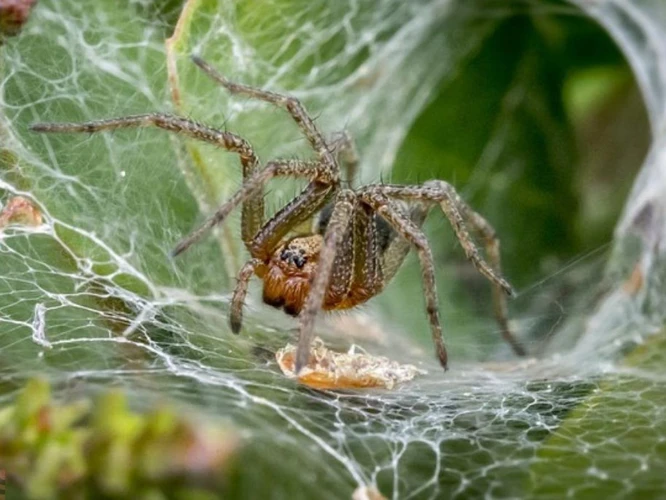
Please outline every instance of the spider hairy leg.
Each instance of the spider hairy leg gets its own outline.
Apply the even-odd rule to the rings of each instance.
[[[317,182],[313,182],[304,188],[302,192],[276,213],[256,234],[249,249],[252,256],[264,260],[269,260],[281,244],[283,240],[292,229],[310,218],[316,213],[329,201],[335,190],[335,186]]]
[[[231,304],[229,320],[232,332],[236,334],[240,332],[242,325],[243,306],[247,294],[249,281],[256,271],[259,266],[263,265],[262,261],[258,259],[251,259],[243,265],[237,276],[237,283],[233,293]]]
[[[130,128],[140,128],[155,127],[171,132],[182,134],[196,140],[202,141],[238,154],[240,158],[244,178],[251,177],[258,168],[259,160],[253,149],[246,140],[235,134],[217,130],[188,119],[173,115],[161,113],[149,113],[123,117],[77,123],[36,123],[30,126],[33,131],[45,133],[92,133]],[[247,246],[263,223],[264,207],[263,196],[256,196],[243,205],[242,216],[242,238]]]
[[[234,208],[260,191],[265,183],[276,177],[294,177],[315,180],[321,175],[321,170],[317,168],[318,162],[307,162],[295,160],[277,160],[268,163],[264,169],[257,172],[243,184],[239,190],[216,210],[203,224],[178,243],[172,252],[173,257],[180,255],[198,241],[211,229],[225,220]],[[328,179],[324,178],[320,180],[324,183],[328,183]]]
[[[438,359],[444,370],[448,370],[448,354],[444,343],[439,315],[438,297],[435,279],[434,261],[428,240],[419,227],[403,214],[393,201],[379,192],[366,190],[362,195],[362,199],[372,207],[382,217],[390,224],[397,233],[408,241],[416,248],[421,265],[424,294],[426,303],[426,311],[430,322],[432,339]]]
[[[513,297],[514,293],[510,284],[494,270],[488,264],[481,256],[473,240],[467,231],[465,218],[463,214],[467,215],[472,211],[462,200],[451,185],[441,180],[432,180],[418,186],[390,185],[376,185],[368,186],[363,190],[378,191],[387,196],[404,200],[418,200],[438,203],[451,224],[458,239],[467,257],[483,276],[502,289],[506,295]]]
[[[461,244],[465,248],[465,241],[471,241],[468,234],[464,235],[465,227],[454,223],[456,215],[461,216],[467,223],[483,240],[488,258],[492,264],[492,268],[479,258],[475,246],[474,251],[475,259],[470,257],[470,251],[466,249],[466,254],[484,276],[490,280],[494,285],[492,290],[494,314],[499,325],[501,334],[504,340],[509,344],[516,355],[523,357],[527,355],[527,351],[515,337],[509,327],[508,318],[507,296],[515,296],[513,289],[499,274],[501,272],[500,243],[495,231],[489,222],[465,203],[451,185],[441,180],[432,180],[423,185],[427,188],[433,188],[445,194],[441,203],[442,209],[453,224]],[[458,228],[462,228],[461,232]]]
[[[338,160],[342,165],[345,171],[345,179],[350,186],[353,186],[356,180],[358,169],[360,159],[356,148],[353,139],[347,131],[342,131],[333,135],[329,143],[331,151],[335,154]]]
[[[471,228],[478,233],[484,244],[486,249],[486,253],[491,264],[497,273],[501,273],[500,242],[496,235],[494,228],[489,223],[489,222],[463,202],[461,205],[462,211],[468,221]],[[527,356],[527,352],[514,336],[509,326],[508,319],[508,309],[506,296],[499,287],[493,285],[492,290],[494,314],[497,321],[500,327],[502,337],[511,347],[514,352],[519,356]]]
[[[181,133],[190,137],[239,154],[244,168],[253,169],[258,163],[258,159],[250,145],[246,140],[235,134],[214,129],[182,117],[161,113],[150,113],[102,120],[74,123],[35,123],[30,126],[31,130],[44,133],[94,133],[102,131],[110,131],[128,128],[137,128],[156,127],[172,132]]]
[[[243,95],[247,97],[267,102],[286,110],[301,129],[319,158],[329,171],[329,175],[335,176],[337,181],[338,171],[337,164],[329,146],[324,139],[321,133],[299,100],[293,97],[280,94],[256,88],[248,85],[232,82],[218,72],[200,57],[193,55],[191,60],[211,78],[225,88],[232,94]]]
[[[308,364],[311,343],[313,336],[314,322],[317,314],[322,307],[323,302],[331,277],[332,269],[339,243],[352,217],[356,200],[354,192],[350,190],[344,189],[338,192],[335,199],[333,211],[325,232],[323,244],[319,255],[317,271],[315,275],[303,310],[300,315],[300,330],[295,365],[295,374],[300,373],[301,369]]]
[[[467,256],[484,276],[503,290],[507,296],[515,296],[513,289],[505,279],[499,275],[501,268],[499,254],[499,242],[491,225],[479,214],[471,209],[462,199],[451,185],[441,180],[432,180],[425,183],[422,187],[435,191],[434,199],[440,202],[443,211],[452,224],[455,232],[463,247]],[[480,256],[478,251],[466,228],[465,223],[469,225],[481,235],[485,242],[489,259],[493,262],[493,267],[489,266]]]
[[[507,341],[518,356],[526,356],[526,351],[513,335],[508,323],[506,297],[514,295],[512,288],[506,280],[499,274],[501,270],[499,248],[499,241],[493,228],[482,216],[471,209],[460,197],[452,186],[444,181],[438,180],[431,180],[419,186],[389,185],[379,185],[367,186],[362,190],[370,193],[377,192],[386,196],[408,201],[414,200],[439,204],[442,210],[450,222],[459,241],[467,256],[483,276],[487,278],[493,285],[493,299],[495,316],[501,330],[502,337]],[[492,264],[492,267],[482,258],[467,230],[467,224],[483,238],[488,257]]]

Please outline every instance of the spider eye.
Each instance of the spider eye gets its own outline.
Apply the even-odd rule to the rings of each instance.
[[[302,269],[307,261],[307,257],[304,256],[304,249],[299,249],[285,248],[280,254],[280,259],[290,264],[295,265],[298,269]]]

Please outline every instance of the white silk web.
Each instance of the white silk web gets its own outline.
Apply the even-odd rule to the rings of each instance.
[[[563,313],[552,334],[564,330],[565,346],[554,341],[544,359],[518,364],[483,365],[458,362],[444,375],[434,361],[426,331],[410,340],[407,323],[385,331],[381,303],[321,327],[342,336],[341,347],[353,337],[367,349],[427,368],[430,375],[392,393],[340,394],[311,391],[286,380],[277,370],[271,354],[286,342],[295,323],[249,299],[245,332],[234,338],[225,324],[232,273],[242,260],[236,221],[228,227],[177,262],[168,257],[173,244],[241,182],[235,157],[149,129],[94,135],[37,136],[26,129],[34,121],[77,121],[155,111],[174,111],[249,137],[263,158],[308,155],[307,147],[284,115],[255,102],[229,98],[193,68],[186,55],[195,52],[222,65],[219,69],[241,81],[288,91],[303,99],[326,131],[350,129],[362,150],[361,180],[369,183],[390,172],[399,147],[417,116],[461,58],[476,51],[507,9],[465,10],[450,0],[306,2],[259,2],[252,12],[230,0],[213,6],[190,0],[167,48],[172,26],[155,22],[152,2],[96,2],[94,7],[72,0],[43,0],[20,38],[3,47],[0,187],[5,208],[17,196],[29,200],[41,213],[41,223],[6,227],[0,241],[0,373],[11,389],[34,375],[47,376],[63,396],[93,387],[123,386],[139,405],[164,397],[202,413],[229,419],[246,440],[240,465],[239,496],[348,497],[359,486],[373,486],[391,498],[499,498],[577,494],[611,479],[618,468],[625,471],[614,490],[633,494],[654,469],[650,449],[639,453],[597,431],[610,418],[652,433],[655,443],[666,443],[664,428],[643,423],[641,417],[664,422],[663,409],[649,394],[664,389],[664,375],[618,363],[618,354],[629,342],[640,343],[663,327],[663,265],[666,186],[663,133],[666,87],[666,9],[660,1],[577,0],[567,7],[520,1],[515,7],[590,16],[610,33],[628,59],[643,93],[655,139],[617,228],[611,259],[621,270],[636,263],[644,281],[637,294],[620,285],[603,295],[594,309]],[[604,415],[593,414],[594,398],[617,400]],[[279,183],[269,198],[284,201],[294,188]],[[486,322],[481,340],[466,340],[477,353],[493,331]],[[587,458],[573,470],[566,467],[585,450]],[[519,329],[529,318],[515,318]],[[564,425],[568,432],[549,437]]]

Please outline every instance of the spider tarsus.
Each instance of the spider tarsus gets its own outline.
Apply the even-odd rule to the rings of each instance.
[[[232,313],[229,318],[230,326],[232,333],[237,334],[239,334],[241,330],[242,324],[242,318],[237,316],[236,315]]]
[[[294,374],[297,376],[308,363],[309,353],[310,355],[309,349],[303,349],[299,346],[297,349],[295,362],[294,369]]]
[[[521,357],[525,357],[528,355],[527,351],[521,344],[516,342],[516,343],[512,344],[513,349],[515,354]]]
[[[188,242],[186,241],[181,241],[181,242],[177,244],[175,248],[170,252],[170,256],[173,258],[177,257],[185,251],[190,246]]]
[[[190,57],[193,63],[198,66],[201,67],[205,67],[208,65],[207,64],[200,56],[196,54],[192,54]]]
[[[192,62],[211,77],[226,86],[227,81],[225,77],[224,77],[210,66],[207,62],[197,55],[193,54],[192,53],[191,58]]]
[[[440,338],[434,339],[436,355],[444,371],[448,371],[448,353],[440,335]]]
[[[448,354],[444,347],[442,346],[438,346],[437,351],[437,356],[440,363],[440,364],[444,370],[444,371],[448,371]]]
[[[30,131],[41,132],[46,132],[50,130],[50,128],[49,124],[45,123],[34,123],[29,126]]]

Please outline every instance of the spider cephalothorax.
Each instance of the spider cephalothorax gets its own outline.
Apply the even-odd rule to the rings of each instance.
[[[229,81],[200,59],[193,56],[194,63],[231,93],[263,100],[285,109],[300,127],[315,153],[315,160],[271,160],[262,169],[254,151],[246,140],[232,133],[211,128],[182,117],[158,113],[138,115],[76,124],[34,124],[31,129],[42,132],[92,132],[123,128],[152,126],[183,134],[238,154],[241,162],[244,181],[242,187],[199,228],[175,247],[174,255],[181,253],[197,241],[213,226],[222,222],[236,206],[242,205],[242,238],[251,258],[240,270],[231,305],[230,322],[233,333],[239,332],[242,325],[242,310],[250,278],[255,274],[264,281],[263,301],[300,318],[300,334],[295,368],[297,372],[307,363],[316,313],[320,310],[348,309],[366,301],[380,292],[397,271],[411,247],[416,250],[421,263],[426,307],[437,355],[443,367],[447,367],[448,356],[442,339],[432,253],[421,227],[430,209],[438,205],[449,220],[468,258],[493,285],[494,310],[503,335],[518,355],[526,354],[509,330],[506,309],[506,296],[511,294],[511,287],[500,275],[499,243],[490,224],[466,204],[447,182],[436,180],[413,186],[376,184],[354,189],[343,187],[340,177],[340,163],[346,168],[348,180],[352,181],[357,161],[352,143],[346,134],[339,134],[327,141],[297,99]],[[282,176],[304,178],[310,182],[300,194],[265,222],[263,187],[270,179]],[[309,235],[291,236],[292,231],[319,213],[315,230]],[[481,256],[466,227],[474,231],[483,242],[492,267]]]
[[[324,238],[320,235],[312,235],[313,236],[298,237],[288,240],[274,252],[266,266],[259,266],[255,273],[264,281],[263,299],[265,303],[274,307],[281,308],[289,315],[298,316],[302,310],[310,290],[310,283],[316,272],[319,254]]]

